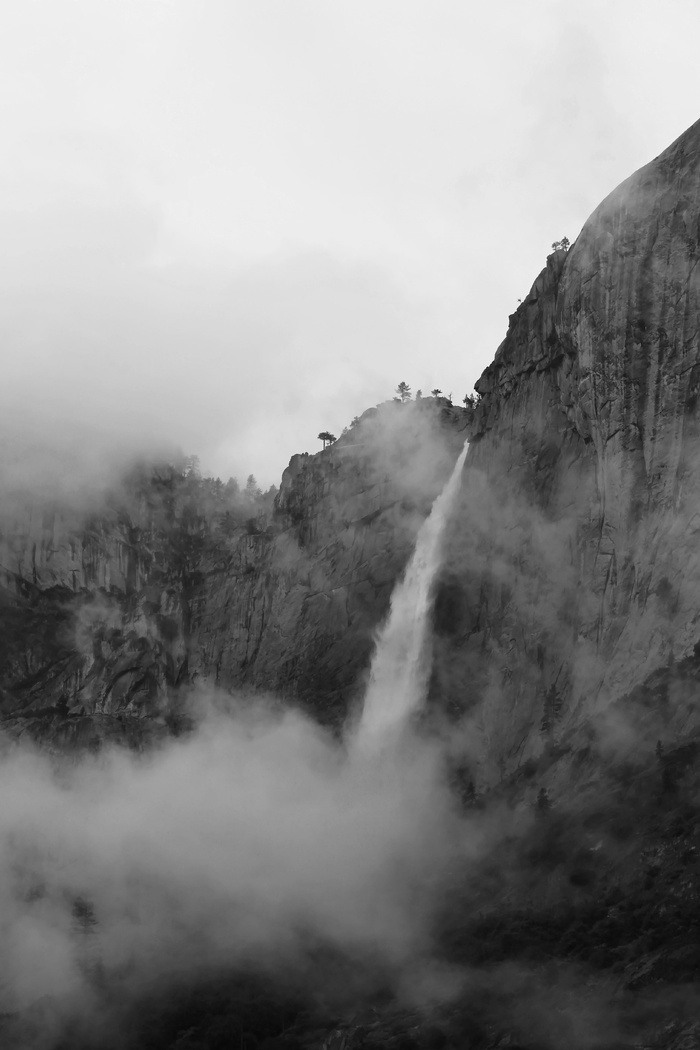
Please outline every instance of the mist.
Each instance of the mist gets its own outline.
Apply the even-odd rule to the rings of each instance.
[[[206,473],[257,477],[264,486],[275,483],[292,452],[313,450],[319,430],[338,432],[357,412],[389,395],[400,377],[425,390],[439,385],[462,398],[502,338],[503,321],[537,273],[552,239],[573,234],[606,191],[693,120],[695,13],[683,0],[639,6],[576,2],[566,8],[541,0],[526,10],[508,0],[487,11],[451,3],[438,13],[429,3],[358,4],[341,12],[313,0],[294,12],[277,0],[249,10],[215,0],[124,1],[34,0],[7,13],[0,48],[4,96],[14,100],[0,115],[6,157],[0,162],[0,279],[6,292],[0,315],[4,351],[0,407],[52,443],[75,431],[77,418],[104,444],[133,438],[171,441],[200,456]]]
[[[99,753],[42,754],[28,743],[32,711],[20,741],[6,739],[0,763],[0,971],[0,1010],[8,1019],[40,1017],[41,1036],[14,1043],[22,1050],[60,1046],[66,1025],[80,1022],[88,1046],[117,1046],[128,1011],[158,988],[166,995],[234,974],[259,975],[271,988],[290,988],[307,1002],[333,1001],[334,1015],[383,998],[425,1020],[438,1012],[457,1047],[470,1025],[483,1032],[498,1022],[535,1035],[544,1046],[600,1046],[630,1018],[641,1025],[644,1012],[633,995],[619,999],[615,979],[559,945],[578,935],[576,907],[595,909],[596,879],[604,886],[606,865],[627,865],[639,844],[630,800],[618,797],[620,758],[643,745],[635,790],[648,807],[665,772],[624,708],[594,715],[576,729],[566,713],[556,728],[557,742],[572,732],[597,734],[586,754],[552,761],[552,742],[540,729],[545,691],[557,677],[567,626],[563,612],[576,583],[568,554],[573,518],[553,522],[511,484],[508,499],[482,471],[466,466],[461,499],[450,518],[441,574],[483,575],[547,629],[538,636],[547,649],[542,668],[536,647],[524,652],[521,666],[545,683],[517,715],[530,733],[533,755],[509,776],[481,764],[485,739],[496,752],[503,709],[511,710],[508,635],[486,664],[487,688],[453,660],[436,611],[433,678],[445,692],[416,707],[394,747],[356,749],[352,730],[327,732],[277,696],[230,694],[201,685],[168,700],[185,703],[194,730],[163,740],[163,710],[82,693],[83,720],[104,717],[111,733],[127,717],[143,731],[153,719],[157,732],[138,741],[143,754],[108,745]],[[317,481],[339,466],[368,479],[372,502],[343,503],[337,488],[324,493],[317,547],[346,536],[376,502],[390,515],[391,535],[414,541],[420,520],[454,463],[455,447],[464,440],[458,408],[438,439],[440,405],[387,405],[367,415],[309,465]],[[81,653],[130,623],[114,594],[94,585],[92,595],[77,602],[70,624]],[[280,554],[288,581],[312,569],[315,553],[286,532]],[[576,688],[599,679],[602,669],[586,646],[579,646],[569,672]],[[460,693],[459,718],[445,712],[448,684]],[[331,593],[335,583],[319,567],[314,580]],[[538,811],[537,794],[546,784],[548,807]],[[62,746],[49,732],[44,746]],[[381,546],[383,532],[376,524],[374,542]],[[681,991],[678,1010],[691,1009]]]
[[[195,685],[183,698],[193,730],[139,755],[115,746],[52,757],[36,750],[23,738],[5,741],[0,768],[0,790],[7,801],[0,819],[0,920],[5,932],[0,958],[4,973],[2,1010],[23,1012],[47,996],[73,1013],[90,1015],[104,987],[125,1002],[150,981],[165,984],[231,968],[271,974],[281,981],[307,963],[318,949],[332,950],[373,971],[411,1003],[448,996],[456,985],[445,966],[437,964],[432,941],[435,911],[453,866],[475,851],[480,835],[472,834],[449,785],[449,772],[438,737],[420,739],[407,724],[424,693],[430,655],[422,643],[402,682],[403,702],[393,688],[391,734],[375,728],[377,706],[389,700],[389,683],[373,683],[371,708],[374,719],[364,732],[374,746],[358,747],[354,729],[331,735],[296,711],[258,693],[248,699]],[[406,517],[416,517],[411,501],[425,498],[451,457],[436,429],[435,405],[423,411],[390,407],[357,425],[355,446],[348,437],[345,447],[371,459],[379,485],[393,464],[387,445],[399,450],[393,486],[409,503]],[[405,633],[417,602],[427,627],[432,579],[440,559],[440,537],[458,489],[466,445],[444,496],[419,533],[413,574],[407,571],[405,588],[414,595],[391,610],[392,634]],[[87,650],[95,628],[120,635],[122,619],[102,589],[74,612],[75,645]],[[411,417],[411,437],[422,449],[411,473],[400,439]],[[403,657],[389,645],[386,659],[398,669]],[[432,554],[418,556],[427,540]]]
[[[1,1011],[23,1011],[46,995],[75,1010],[93,1009],[102,986],[127,997],[152,980],[166,982],[228,966],[282,975],[305,965],[308,954],[325,945],[379,970],[412,1000],[435,992],[430,925],[450,865],[477,848],[449,791],[438,746],[408,735],[399,747],[374,758],[347,749],[297,712],[274,713],[271,707],[226,701],[228,712],[215,711],[213,695],[198,695],[197,709],[209,702],[209,712],[193,735],[172,741],[144,756],[112,748],[99,755],[59,760],[7,741],[0,766],[0,925]]]

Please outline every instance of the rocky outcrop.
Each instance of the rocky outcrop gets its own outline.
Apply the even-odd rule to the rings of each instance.
[[[341,722],[357,692],[371,655],[375,629],[387,613],[391,591],[410,554],[417,530],[450,472],[465,438],[467,411],[426,399],[425,404],[386,405],[365,414],[357,427],[319,455],[294,457],[283,477],[270,536],[248,538],[222,572],[213,566],[206,587],[194,608],[192,668],[226,687],[251,685],[294,700],[310,709],[324,721]]]
[[[6,648],[2,661],[3,712],[24,725],[31,711],[62,711],[70,718],[134,720],[144,725],[175,723],[182,684],[209,682],[226,689],[260,689],[308,706],[324,721],[342,722],[361,687],[377,627],[420,524],[453,465],[469,424],[472,433],[461,506],[451,528],[448,555],[436,594],[433,702],[468,726],[465,747],[478,784],[493,785],[554,748],[582,745],[616,701],[670,663],[689,659],[700,636],[700,557],[697,546],[700,360],[700,122],[603,201],[569,251],[556,250],[511,319],[506,337],[476,386],[481,398],[474,414],[434,399],[372,410],[334,445],[314,456],[294,456],[273,507],[230,515],[217,492],[163,477],[79,520],[46,508],[2,527]],[[678,710],[661,727],[672,741],[696,725]]]
[[[188,597],[195,579],[194,552],[203,542],[203,521],[188,522],[167,509],[177,473],[150,478],[137,470],[113,493],[98,504],[80,509],[18,495],[4,500],[0,537],[0,611],[3,643],[0,652],[0,696],[5,727],[19,731],[29,726],[36,737],[60,745],[74,743],[96,747],[103,736],[129,739],[133,744],[164,728],[173,695],[187,675]],[[133,734],[132,719],[140,728]]]
[[[569,252],[555,251],[515,315],[493,363],[476,384],[481,395],[468,462],[469,479],[437,608],[447,609],[435,692],[449,697],[453,708],[472,710],[473,750],[489,783],[594,721],[614,701],[660,666],[690,655],[700,636],[700,567],[697,529],[700,488],[696,467],[700,453],[697,402],[700,374],[700,121],[660,156],[617,188],[594,212]],[[673,736],[681,727],[671,723],[666,730]]]
[[[404,406],[391,402],[365,413],[358,425],[322,453],[292,457],[274,506],[228,500],[221,484],[167,467],[135,470],[100,502],[82,510],[35,504],[20,498],[6,501],[0,533],[1,603],[5,639],[0,658],[0,682],[4,727],[62,745],[72,742],[98,744],[103,737],[125,738],[140,744],[152,734],[179,728],[190,684],[210,683],[224,689],[260,689],[308,707],[320,720],[338,725],[345,718],[369,661],[375,629],[386,612],[393,585],[409,555],[417,531],[463,445],[469,412],[433,398]]]
[[[286,1005],[277,1029],[297,1045],[530,1046],[679,1048],[697,1043],[700,901],[700,704],[700,428],[700,123],[603,201],[569,251],[555,251],[514,315],[493,363],[478,381],[479,403],[474,412],[437,401],[379,406],[322,454],[292,457],[274,506],[225,494],[220,483],[170,469],[134,473],[117,491],[81,511],[5,500],[0,511],[0,712],[5,729],[38,737],[50,746],[98,746],[105,736],[142,746],[149,735],[179,730],[196,683],[209,682],[224,690],[262,692],[309,707],[317,718],[338,727],[361,689],[375,633],[425,514],[452,469],[468,429],[471,439],[458,511],[451,522],[434,607],[434,662],[425,722],[443,738],[444,768],[467,816],[434,920],[435,984],[462,985],[453,1002],[415,1016],[373,992],[365,1013],[313,1020],[306,1010],[292,1027]],[[203,1044],[227,1031],[245,1041],[235,999],[206,998],[206,985],[190,997],[177,993],[173,1037]],[[353,988],[364,961],[354,952],[338,983]],[[315,965],[326,971],[334,956],[314,949]]]

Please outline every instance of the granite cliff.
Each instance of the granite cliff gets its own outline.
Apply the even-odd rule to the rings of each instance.
[[[455,522],[437,607],[442,646],[433,689],[460,711],[472,711],[473,748],[486,783],[493,783],[558,742],[581,748],[620,700],[657,670],[692,659],[700,636],[698,519],[700,447],[697,408],[700,368],[700,121],[653,161],[617,188],[595,211],[568,252],[556,250],[511,319],[506,337],[476,386],[481,395],[474,422],[462,510]],[[649,733],[674,742],[697,728],[697,703],[678,675],[673,686],[675,700],[660,711]]]
[[[700,122],[603,200],[569,250],[555,250],[514,315],[493,362],[477,382],[478,405],[458,410],[443,399],[378,406],[322,453],[293,457],[274,500],[238,494],[173,464],[137,468],[83,504],[9,497],[0,512],[1,608],[0,715],[9,735],[38,737],[48,748],[99,747],[108,738],[140,748],[152,737],[185,730],[202,683],[300,705],[337,732],[361,695],[375,632],[422,523],[469,434],[460,505],[451,521],[435,595],[433,668],[420,739],[437,738],[451,834],[467,834],[466,854],[443,865],[431,916],[431,966],[454,991],[434,1008],[398,1006],[370,960],[311,943],[300,985],[234,975],[206,975],[178,991],[139,988],[131,1047],[221,1046],[221,1033],[245,1046],[359,1049],[364,1046],[576,1048],[681,1050],[698,1045],[700,901],[700,473]],[[330,974],[343,993],[322,1003],[317,993]],[[44,901],[46,890],[33,882],[20,900]],[[389,890],[401,885],[401,865],[393,864]],[[83,930],[90,925],[89,902],[82,901]],[[435,875],[421,867],[421,888]],[[0,1025],[25,1024],[19,1013]]]
[[[0,672],[4,724],[89,738],[177,723],[182,686],[207,680],[223,687],[263,689],[307,706],[322,720],[340,725],[362,684],[373,638],[420,522],[444,481],[468,430],[471,436],[464,493],[436,600],[437,655],[432,684],[432,699],[459,718],[469,711],[473,773],[490,786],[560,739],[590,734],[596,716],[659,668],[692,656],[700,635],[697,600],[700,566],[697,545],[700,360],[700,122],[612,193],[592,215],[569,251],[555,250],[510,322],[506,337],[476,386],[481,398],[475,412],[428,399],[421,405],[386,403],[322,454],[293,456],[273,506],[228,507],[218,491],[172,472],[135,473],[89,511],[9,499],[4,502],[0,556],[5,637]],[[682,706],[667,722],[670,736],[695,717]]]
[[[4,641],[0,664],[4,727],[64,746],[69,742],[96,747],[103,738],[125,739],[133,744],[180,726],[190,684],[208,682],[225,689],[261,690],[306,706],[322,721],[338,726],[346,715],[368,663],[376,627],[386,613],[392,587],[408,557],[416,533],[463,445],[469,412],[431,398],[418,405],[389,403],[366,412],[356,427],[321,454],[293,456],[275,500],[229,498],[222,484],[168,464],[135,467],[84,508],[16,493],[3,504],[0,550]]]

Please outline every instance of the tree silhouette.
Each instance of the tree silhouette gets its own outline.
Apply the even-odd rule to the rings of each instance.
[[[257,500],[262,496],[262,492],[258,485],[254,475],[250,474],[247,479],[245,489],[245,495],[250,500]]]
[[[184,457],[183,466],[183,470],[187,478],[201,478],[200,463],[199,457],[196,455],[192,455]]]
[[[326,445],[334,442],[337,440],[335,436],[328,431],[318,433],[318,439],[323,442],[323,449],[325,449]]]
[[[402,403],[411,399],[411,393],[410,386],[406,383],[402,381],[397,386],[396,391],[399,395],[400,399]]]
[[[564,236],[560,241],[556,241],[552,243],[552,249],[556,251],[561,249],[567,252],[570,246],[570,242],[568,238]]]
[[[432,397],[437,397],[441,395],[442,393],[441,389],[437,388],[434,388],[431,392]]]

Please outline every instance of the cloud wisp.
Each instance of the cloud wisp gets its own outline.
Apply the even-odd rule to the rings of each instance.
[[[449,860],[466,848],[460,822],[448,791],[438,749],[411,739],[381,761],[348,755],[343,747],[294,711],[274,716],[240,707],[230,715],[210,714],[194,735],[142,756],[115,750],[70,764],[9,744],[0,763],[0,785],[5,801],[0,819],[0,891],[2,1010],[23,1011],[45,996],[76,1006],[96,1001],[95,966],[111,989],[135,990],[145,981],[187,978],[212,968],[238,966],[281,972],[302,962],[310,945],[322,945],[373,961],[399,980],[415,980],[430,958],[430,919]]]

